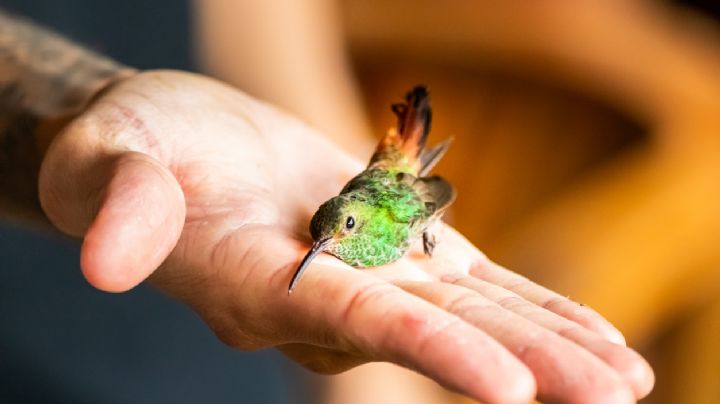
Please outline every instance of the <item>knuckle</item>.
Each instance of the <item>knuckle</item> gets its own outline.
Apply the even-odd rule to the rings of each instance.
[[[481,308],[488,305],[483,303],[476,294],[468,292],[464,292],[456,296],[445,305],[446,310],[450,312],[459,316],[471,309],[476,309]]]
[[[584,338],[587,331],[579,325],[575,324],[570,324],[568,325],[563,323],[571,323],[568,321],[561,320],[564,326],[554,331],[559,335],[573,341],[577,340],[581,338]]]
[[[531,281],[524,277],[519,275],[515,275],[506,281],[502,286],[506,289],[514,292],[518,294],[522,294],[523,290],[524,290],[532,286]]]
[[[502,298],[497,301],[498,305],[508,310],[514,311],[516,309],[528,306],[529,302],[522,298],[516,295],[510,295]]]
[[[451,337],[462,332],[466,326],[459,318],[452,318],[441,324],[434,324],[434,325],[425,323],[425,327],[421,331],[416,334],[417,347],[417,351],[421,356],[428,352],[431,352],[437,349],[437,344],[441,343],[447,339],[444,337]]]
[[[564,304],[569,301],[568,300],[564,298],[560,297],[551,297],[544,301],[541,305],[541,307],[548,310],[552,310],[553,307],[559,305]]]
[[[352,294],[341,315],[341,322],[344,324],[350,324],[353,320],[353,314],[360,312],[362,308],[381,300],[391,294],[396,293],[396,289],[389,284],[380,282],[375,283],[370,283],[359,288]]]

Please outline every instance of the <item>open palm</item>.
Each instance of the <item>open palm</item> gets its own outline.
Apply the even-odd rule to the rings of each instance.
[[[297,362],[319,372],[336,372],[370,361],[388,361],[412,368],[461,393],[487,402],[526,402],[537,393],[541,399],[575,402],[630,402],[647,394],[653,385],[653,373],[641,357],[625,346],[621,334],[599,315],[492,263],[452,228],[437,224],[438,245],[431,260],[424,256],[419,246],[391,266],[356,271],[331,256],[318,256],[292,295],[286,294],[290,277],[309,245],[308,222],[318,205],[333,195],[365,165],[348,156],[312,130],[292,118],[229,87],[200,76],[176,72],[147,72],[131,77],[106,91],[56,138],[47,153],[41,170],[40,191],[44,211],[61,230],[84,238],[80,265],[89,282],[102,290],[125,291],[147,278],[163,291],[190,304],[225,343],[243,350],[275,346]]]

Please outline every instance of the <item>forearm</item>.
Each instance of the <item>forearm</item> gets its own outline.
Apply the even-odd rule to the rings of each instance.
[[[113,81],[130,74],[132,70],[82,48],[26,20],[9,15],[0,10],[0,216],[36,219],[43,217],[37,195],[37,174],[45,150],[54,136],[67,121],[81,112],[97,93]]]
[[[310,3],[287,0],[244,2],[230,0],[203,1],[194,1],[195,27],[198,41],[199,61],[212,75],[238,87],[251,94],[281,107],[319,129],[321,133],[355,156],[365,160],[372,152],[377,141],[371,134],[346,52],[337,1],[328,0],[316,1]]]

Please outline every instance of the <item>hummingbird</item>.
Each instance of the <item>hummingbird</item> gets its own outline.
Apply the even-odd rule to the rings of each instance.
[[[414,242],[422,238],[424,254],[431,256],[436,243],[435,237],[427,229],[440,218],[455,198],[455,192],[451,184],[439,176],[426,176],[446,152],[452,139],[450,138],[427,150],[425,146],[431,124],[431,109],[429,95],[425,86],[418,85],[406,94],[404,102],[393,104],[391,109],[397,117],[397,127],[391,129],[380,141],[366,169],[348,182],[338,195],[323,203],[311,219],[310,228],[313,244],[296,269],[288,288],[289,295],[312,260],[321,252],[329,253],[355,268],[373,267],[391,263],[401,258]]]

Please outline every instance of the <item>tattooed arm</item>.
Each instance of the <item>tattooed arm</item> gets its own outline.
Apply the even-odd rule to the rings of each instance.
[[[38,201],[37,190],[38,169],[47,145],[63,126],[86,107],[89,101],[102,89],[115,80],[133,73],[130,69],[75,45],[57,35],[26,20],[6,14],[0,9],[0,216],[36,220],[44,218]]]

